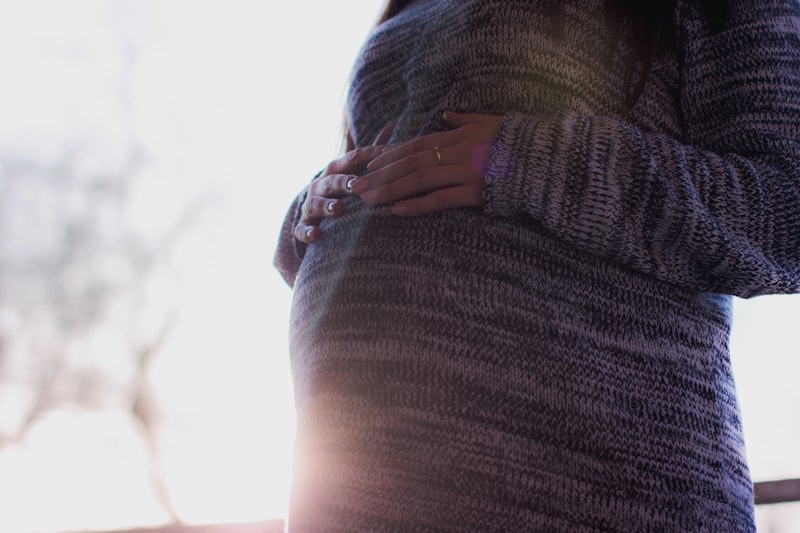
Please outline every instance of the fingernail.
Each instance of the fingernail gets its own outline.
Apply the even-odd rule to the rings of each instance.
[[[354,176],[349,178],[348,178],[346,182],[346,189],[348,192],[352,192],[352,188],[355,181],[356,182],[358,178]]]
[[[326,210],[330,213],[333,213],[335,208],[336,202],[335,200],[332,200],[328,202],[326,206]]]
[[[369,183],[366,180],[360,179],[354,181],[351,186],[352,193],[359,194],[365,191],[368,187]]]
[[[306,238],[311,238],[313,233],[313,228],[310,228],[306,230]]]

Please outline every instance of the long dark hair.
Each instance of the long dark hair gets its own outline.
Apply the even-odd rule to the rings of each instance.
[[[644,89],[648,76],[655,62],[663,58],[673,44],[676,29],[674,17],[677,0],[606,0],[606,17],[611,31],[618,35],[627,28],[631,31],[636,53],[627,59],[626,76],[626,86],[627,104],[632,107]],[[699,8],[713,28],[720,29],[731,14],[730,0],[696,0]],[[409,4],[413,0],[387,0],[377,24],[381,24],[394,16]],[[561,12],[561,2],[557,0],[543,0],[549,2],[554,23],[554,31],[558,32]],[[346,140],[346,150],[353,149],[353,143],[348,133]]]

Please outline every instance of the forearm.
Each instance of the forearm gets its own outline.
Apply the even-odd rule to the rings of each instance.
[[[794,292],[800,289],[800,248],[793,229],[800,227],[800,144],[783,137],[778,155],[761,152],[748,157],[734,154],[721,155],[684,145],[666,135],[648,134],[614,119],[567,112],[546,118],[509,114],[504,122],[487,171],[486,192],[487,210],[501,216],[527,213],[559,237],[580,248],[668,282],[699,289],[747,296],[768,292]]]

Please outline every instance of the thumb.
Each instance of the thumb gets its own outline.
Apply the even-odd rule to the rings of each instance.
[[[374,140],[373,145],[381,145],[386,144],[389,140],[394,129],[395,125],[395,121],[390,121],[382,128]]]

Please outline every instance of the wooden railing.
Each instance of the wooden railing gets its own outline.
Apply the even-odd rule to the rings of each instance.
[[[756,505],[767,504],[795,502],[800,502],[800,479],[787,479],[786,480],[759,482],[754,484],[755,501]]]
[[[112,532],[115,533],[283,533],[284,529],[284,520],[271,520],[271,521],[237,524],[190,525],[181,525],[179,524],[154,528],[144,528]]]

